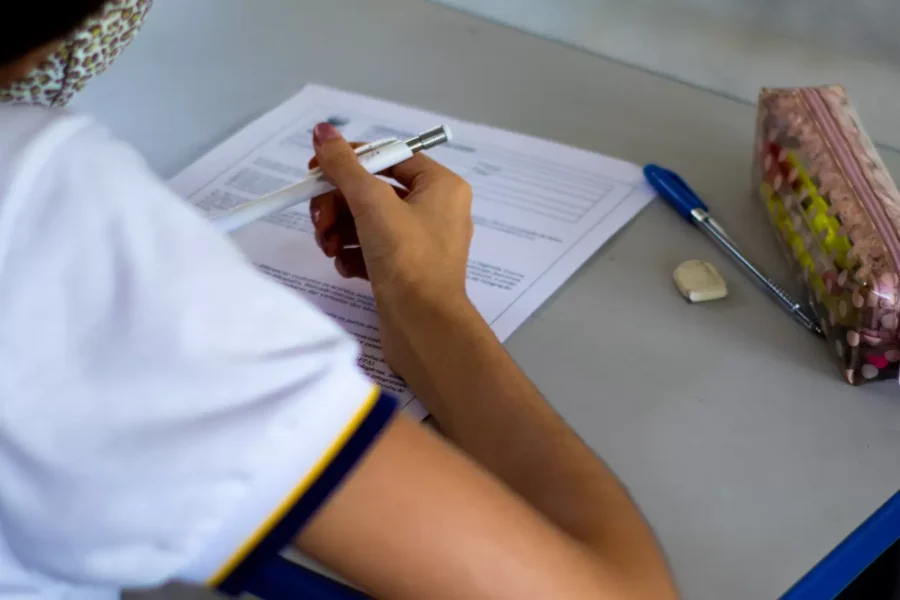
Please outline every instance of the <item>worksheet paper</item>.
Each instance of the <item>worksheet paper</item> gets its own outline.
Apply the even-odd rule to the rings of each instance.
[[[654,195],[636,165],[548,141],[457,120],[445,116],[316,85],[307,85],[301,92],[238,133],[173,179],[174,190],[211,215],[295,183],[306,175],[306,164],[313,154],[312,129],[317,122],[328,121],[339,127],[348,140],[370,141],[390,137],[405,139],[444,123],[455,133],[453,141],[428,153],[470,182],[474,191],[473,217],[475,232],[469,260],[467,289],[472,301],[500,339],[505,340],[589,259],[606,241],[647,205]],[[373,380],[398,397],[412,413],[425,414],[404,382],[385,365],[379,339],[379,320],[368,282],[342,279],[316,246],[307,202],[236,232],[235,240],[261,271],[299,292],[358,338],[363,352],[359,362]]]

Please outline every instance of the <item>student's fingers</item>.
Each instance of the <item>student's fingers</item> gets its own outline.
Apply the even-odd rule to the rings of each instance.
[[[341,221],[345,219],[352,219],[352,214],[343,195],[340,191],[336,190],[314,198],[310,202],[310,218],[317,233],[326,234]],[[393,185],[395,193],[402,199],[407,197],[410,191]]]
[[[406,188],[411,188],[416,181],[420,185],[455,176],[453,171],[422,153],[418,153],[411,158],[399,164],[385,170],[378,174],[394,179]],[[314,129],[314,136],[322,132],[326,136],[341,136],[335,127],[323,122]],[[316,168],[321,164],[318,155],[311,158],[308,164],[310,170]],[[354,150],[365,145],[367,142],[349,142],[348,145]]]
[[[410,192],[409,190],[395,185],[391,184],[395,194],[401,199],[406,199]]]
[[[339,274],[346,278],[355,278],[368,279],[368,274],[362,251],[362,248],[344,248],[340,250],[335,259],[335,267]]]
[[[314,198],[310,201],[310,218],[317,233],[325,233],[334,226],[343,215],[350,215],[350,211],[342,194],[338,191],[334,191]]]
[[[335,191],[312,199],[310,203],[310,217],[314,227],[314,234],[317,244],[326,256],[334,258],[342,247],[351,243],[358,243],[358,237],[355,230],[355,223],[345,199],[340,192]]]
[[[317,240],[324,253],[331,258],[335,257],[341,249],[351,246],[359,246],[360,242],[355,220],[352,215],[344,199],[339,193],[335,193],[334,201],[332,203],[334,218],[327,227],[316,228]],[[402,198],[408,194],[407,190],[395,187],[395,192]],[[319,222],[324,224],[324,220]]]
[[[386,170],[386,174],[405,187],[410,189],[423,187],[456,176],[451,170],[422,153],[417,153],[411,158],[391,168]]]
[[[309,170],[311,170],[318,167],[318,158],[315,156],[309,160],[308,165]],[[365,142],[350,142],[350,146],[355,150],[360,147],[366,144]]]
[[[320,123],[315,127],[313,141],[320,167],[325,175],[343,194],[353,214],[358,217],[363,214],[371,215],[379,220],[386,219],[385,211],[390,209],[389,204],[397,199],[390,186],[365,170],[352,148],[344,139],[335,127],[327,123]]]
[[[359,237],[353,220],[348,218],[340,220],[329,230],[320,235],[317,239],[322,240],[318,243],[327,257],[337,257],[341,250],[350,246],[359,246]]]
[[[318,167],[318,158],[314,156],[309,162],[308,165],[309,170],[312,170]],[[378,175],[389,178],[393,178],[391,174],[391,168],[385,170],[378,173]],[[354,150],[366,144],[365,143],[359,142],[351,142],[350,144],[354,149]],[[404,188],[400,188],[396,186],[394,186],[396,190],[403,190],[403,194],[399,197],[404,198],[407,192]]]

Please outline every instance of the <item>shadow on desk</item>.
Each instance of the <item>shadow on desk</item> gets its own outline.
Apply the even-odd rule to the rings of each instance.
[[[866,570],[845,590],[834,600],[900,600],[900,541],[898,541]]]

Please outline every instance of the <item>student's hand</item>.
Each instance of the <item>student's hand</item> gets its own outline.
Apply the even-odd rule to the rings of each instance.
[[[423,154],[419,154],[384,173],[407,189],[397,188],[370,174],[361,166],[351,144],[347,143],[333,126],[321,123],[313,130],[317,164],[338,190],[315,199],[309,204],[317,240],[324,253],[335,260],[336,269],[342,276],[366,278],[371,281],[381,317],[383,342],[388,360],[402,376],[404,368],[397,348],[404,329],[423,327],[440,313],[458,310],[468,304],[465,289],[468,254],[473,231],[471,216],[472,189],[464,180]]]

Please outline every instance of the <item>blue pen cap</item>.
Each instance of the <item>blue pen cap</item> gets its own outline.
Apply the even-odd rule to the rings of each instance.
[[[695,224],[691,211],[698,208],[707,211],[707,207],[685,181],[677,174],[669,170],[654,164],[648,164],[643,169],[646,179],[659,195],[665,200],[686,220],[691,224]]]

